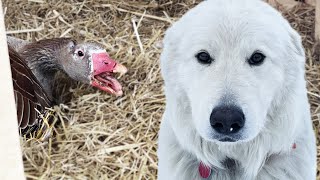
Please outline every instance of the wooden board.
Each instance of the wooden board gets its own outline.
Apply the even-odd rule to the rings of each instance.
[[[315,25],[315,38],[317,42],[320,42],[320,0],[316,0],[316,10]]]
[[[318,0],[305,0],[306,3],[314,6],[316,5],[316,1]]]
[[[289,9],[294,7],[296,5],[300,3],[300,2],[293,0],[266,0],[266,2],[267,2],[273,6],[277,8],[277,6],[278,4],[284,7]],[[317,0],[304,0],[304,2],[313,6],[315,6]]]
[[[0,80],[1,84],[0,93],[0,113],[1,117],[0,134],[0,180],[20,180],[25,179],[24,175],[22,159],[22,155],[20,145],[18,130],[17,118],[14,99],[11,72],[8,53],[6,39],[4,20],[1,1],[0,2],[0,55],[1,53],[0,65],[1,69],[0,74]]]
[[[280,5],[284,7],[289,9],[292,8],[299,3],[299,2],[292,0],[266,0],[269,4],[276,8],[278,8],[278,5]]]

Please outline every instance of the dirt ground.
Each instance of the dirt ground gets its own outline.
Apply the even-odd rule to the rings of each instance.
[[[121,78],[125,93],[123,97],[116,98],[98,90],[83,84],[76,84],[67,89],[60,85],[58,90],[72,95],[71,101],[54,108],[59,118],[64,120],[54,131],[58,134],[47,142],[40,142],[35,139],[27,140],[21,139],[26,176],[31,179],[157,179],[157,158],[156,154],[159,125],[165,104],[165,99],[163,93],[163,81],[160,75],[159,62],[159,56],[161,52],[161,40],[167,27],[189,9],[201,0],[129,0],[49,0],[2,0],[4,8],[6,28],[9,34],[29,41],[57,37],[73,37],[78,40],[95,41],[104,45],[111,56],[130,68],[129,73]],[[312,117],[318,138],[319,146],[320,108],[320,64],[319,57],[313,56],[314,36],[314,7],[305,6],[298,6],[289,12],[283,12],[285,16],[302,36],[306,50],[307,61],[306,66],[310,101],[312,108]]]

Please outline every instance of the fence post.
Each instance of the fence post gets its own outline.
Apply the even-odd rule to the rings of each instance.
[[[316,42],[320,42],[320,0],[316,0],[315,3],[316,14],[315,19],[315,38]]]
[[[10,65],[7,47],[6,38],[3,10],[1,0],[0,3],[0,52],[1,56],[0,61],[0,80],[1,84],[0,93],[0,113],[1,117],[0,134],[0,180],[20,180],[25,179],[23,168],[22,157],[18,131],[17,117],[14,98],[12,81]]]

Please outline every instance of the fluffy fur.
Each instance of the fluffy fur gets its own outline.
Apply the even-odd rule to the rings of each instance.
[[[311,180],[316,178],[316,148],[315,137],[312,127],[304,73],[305,56],[300,36],[278,12],[263,1],[255,0],[209,0],[201,3],[187,13],[167,31],[164,41],[164,48],[161,58],[162,75],[165,81],[165,91],[167,103],[160,130],[158,155],[159,159],[159,180],[166,180],[174,179],[191,180],[201,179],[198,170],[200,160],[211,167],[213,172],[209,179],[220,180],[267,180],[271,179],[286,180]],[[242,108],[246,118],[246,122],[240,140],[236,142],[221,142],[214,138],[214,131],[210,125],[210,116],[212,109],[222,103],[229,105],[235,105]],[[255,50],[262,51],[266,56],[264,63],[259,66],[250,66],[247,60]],[[195,56],[201,50],[207,50],[215,60],[209,65],[205,65],[198,62]],[[295,150],[291,147],[294,143],[298,146]]]

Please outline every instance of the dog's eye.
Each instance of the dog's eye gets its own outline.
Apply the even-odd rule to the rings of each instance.
[[[199,52],[196,56],[196,57],[200,63],[206,64],[210,64],[213,60],[209,53],[205,51],[203,51]]]
[[[255,52],[255,54],[254,52],[248,61],[250,65],[258,65],[262,64],[264,60],[266,57],[265,55],[259,52]]]

